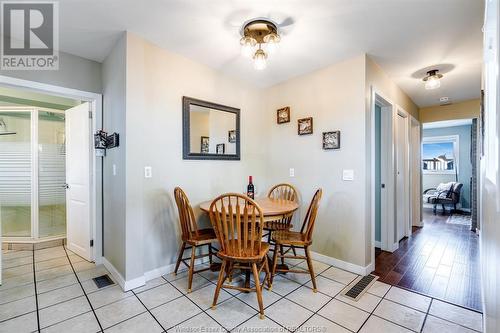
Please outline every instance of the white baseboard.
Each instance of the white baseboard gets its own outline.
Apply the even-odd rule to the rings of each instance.
[[[413,223],[412,227],[413,226],[418,227],[423,227],[423,222],[421,221],[420,221]]]
[[[104,257],[102,257],[102,263],[110,273],[115,279],[123,290],[124,291],[128,291],[139,287],[145,285],[146,280],[144,275],[130,280],[125,280],[124,278],[112,264]]]
[[[399,247],[399,242],[395,242],[395,244],[394,242],[391,249],[391,253],[392,252],[396,251]]]
[[[145,285],[146,282],[162,276],[173,272],[175,268],[175,263],[164,266],[148,271],[144,272],[143,276],[133,279],[129,280],[125,280],[124,278],[118,271],[104,256],[98,259],[106,268],[124,291],[128,291]],[[209,258],[204,258],[195,260],[195,264],[200,264],[204,263],[209,262]],[[96,259],[96,264],[98,264],[97,261]]]
[[[380,248],[381,248],[381,242],[379,241],[375,241],[375,247]]]
[[[145,280],[146,282],[162,276],[163,275],[168,274],[173,272],[175,268],[175,263],[172,264],[164,266],[148,271],[144,273]]]
[[[175,263],[173,263],[168,265],[164,266],[148,271],[147,270],[144,274],[145,280],[146,282],[151,280],[162,276],[174,272],[175,268]],[[201,264],[209,262],[209,259],[206,257],[203,258],[195,260],[195,265]],[[180,269],[184,269],[186,267],[181,263]]]
[[[354,264],[344,261],[331,257],[312,251],[311,250],[312,259],[322,262],[353,273],[360,275],[367,275],[371,273],[374,269],[374,264],[372,263],[365,267]]]
[[[103,258],[105,257],[100,256],[98,258],[97,256],[94,260],[95,265],[98,265],[103,264]]]

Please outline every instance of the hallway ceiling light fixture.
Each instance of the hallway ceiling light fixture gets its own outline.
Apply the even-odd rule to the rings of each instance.
[[[262,70],[266,68],[266,63],[269,53],[273,53],[276,49],[281,39],[276,24],[266,19],[254,19],[245,24],[242,29],[242,38],[240,39],[241,51],[244,56],[253,58],[254,62],[254,68],[258,70]]]
[[[440,71],[436,69],[434,69],[427,72],[427,76],[422,79],[425,83],[425,89],[430,90],[439,88],[441,84],[440,80],[443,76],[444,75],[437,73]]]

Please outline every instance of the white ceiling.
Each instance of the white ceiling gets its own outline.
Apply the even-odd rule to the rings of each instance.
[[[438,104],[440,96],[447,96],[453,101],[479,97],[482,50],[482,28],[483,0],[292,0],[204,0],[60,0],[60,47],[63,51],[101,62],[112,48],[121,31],[129,30],[162,47],[259,86],[266,87],[366,52],[372,57],[403,90],[421,107]],[[279,51],[270,57],[267,70],[255,71],[250,60],[240,56],[239,33],[242,22],[256,17],[266,17],[278,22],[295,22],[283,29],[283,36]],[[435,91],[425,91],[419,77],[413,77],[415,72],[435,64],[448,64],[455,68],[442,79],[442,87]]]

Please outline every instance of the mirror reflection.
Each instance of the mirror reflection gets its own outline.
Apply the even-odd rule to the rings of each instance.
[[[239,135],[240,123],[240,110],[236,108],[183,96],[183,159],[228,160],[240,160],[240,139]]]
[[[196,105],[190,105],[190,153],[232,155],[236,154],[236,114]]]

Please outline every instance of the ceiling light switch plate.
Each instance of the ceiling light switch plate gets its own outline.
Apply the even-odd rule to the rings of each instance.
[[[346,170],[343,170],[342,180],[343,179],[345,181],[353,181],[354,179],[354,171],[350,169]]]

